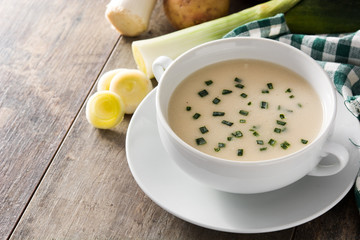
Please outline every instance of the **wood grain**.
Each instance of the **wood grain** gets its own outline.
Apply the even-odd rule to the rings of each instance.
[[[43,0],[23,1],[2,0],[0,11],[0,77],[0,181],[0,238],[8,236],[27,204],[78,112],[82,104],[118,39],[118,36],[103,19],[103,12],[105,1],[51,1]]]
[[[104,19],[105,6],[108,1],[22,0],[17,1],[2,0],[0,11],[0,32],[4,37],[0,38],[0,230],[0,239],[87,239],[243,239],[297,239],[359,239],[359,220],[351,192],[337,206],[317,219],[298,227],[276,232],[260,234],[233,234],[206,229],[189,223],[175,217],[158,206],[147,197],[136,184],[127,165],[125,149],[125,139],[131,115],[126,116],[123,122],[113,130],[99,130],[92,127],[85,118],[84,108],[87,98],[94,93],[96,81],[102,73],[119,67],[136,68],[130,49],[132,41],[158,36],[174,30],[166,20],[159,0],[151,19],[149,31],[137,38],[120,38]],[[242,2],[234,0],[232,4],[232,12],[252,4],[252,0]]]
[[[51,238],[80,239],[180,239],[208,239],[213,236],[219,239],[264,239],[289,239],[292,234],[292,230],[263,235],[239,235],[219,232],[201,228],[178,219],[160,208],[149,199],[138,187],[132,177],[127,165],[124,146],[127,127],[131,116],[127,116],[122,124],[113,130],[97,130],[90,126],[85,119],[84,109],[83,108],[67,136],[13,234],[11,239],[47,239]],[[131,57],[130,46],[132,39],[121,38],[119,43],[104,70],[105,71],[120,67],[135,67],[134,62],[130,61]],[[152,28],[144,37],[156,35],[173,29],[167,24],[156,24],[156,28]],[[154,22],[165,22],[163,14],[155,16]],[[156,11],[161,12],[159,4]]]
[[[294,240],[309,239],[335,239],[339,240],[356,239],[360,239],[360,221],[359,214],[357,210],[354,193],[354,189],[351,189],[344,199],[343,199],[330,211],[312,221],[297,227],[297,229]]]

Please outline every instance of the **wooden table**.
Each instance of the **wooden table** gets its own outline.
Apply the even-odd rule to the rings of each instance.
[[[137,185],[129,170],[125,150],[125,138],[131,116],[127,116],[121,125],[112,130],[97,130],[86,121],[84,109],[87,98],[93,93],[99,76],[106,71],[121,67],[135,68],[130,46],[132,41],[157,36],[174,30],[164,16],[160,2],[156,5],[148,32],[137,38],[122,38],[105,20],[104,13],[107,0],[78,1],[24,0],[3,0],[0,4],[0,180],[0,239],[11,239],[360,239],[360,222],[352,191],[332,209],[314,220],[296,227],[276,232],[257,234],[235,234],[206,229],[186,222],[165,211],[149,199]],[[233,3],[232,10],[238,10],[241,3]]]

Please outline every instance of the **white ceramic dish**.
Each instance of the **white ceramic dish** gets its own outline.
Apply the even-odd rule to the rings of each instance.
[[[341,145],[328,139],[334,127],[334,121],[336,110],[336,100],[335,89],[328,75],[315,60],[301,51],[287,44],[269,39],[244,37],[245,38],[232,38],[215,40],[202,44],[187,51],[171,62],[169,58],[162,56],[156,59],[153,64],[153,72],[159,83],[157,88],[156,101],[156,111],[159,135],[162,142],[169,155],[179,167],[191,177],[213,188],[227,192],[248,194],[261,193],[278,189],[291,184],[307,175],[322,176],[329,176],[337,173],[347,165],[349,155],[345,148]],[[169,124],[168,112],[170,100],[175,90],[188,75],[206,66],[235,59],[254,59],[277,64],[298,74],[302,77],[312,86],[320,100],[322,111],[322,123],[318,130],[317,136],[296,152],[279,157],[266,160],[246,161],[246,152],[241,162],[223,159],[213,155],[204,153],[184,142],[172,129]],[[323,157],[329,154],[335,156],[332,164],[319,164]],[[244,126],[236,126],[237,130],[245,131]],[[206,122],[206,116],[202,119]]]
[[[200,184],[182,172],[168,156],[160,141],[158,133],[155,112],[155,102],[156,88],[144,100],[133,115],[128,131],[126,141],[126,150],[129,167],[136,181],[145,194],[161,207],[170,213],[188,222],[211,229],[237,233],[257,233],[281,230],[296,226],[311,220],[321,215],[330,209],[340,201],[352,187],[360,165],[360,151],[350,143],[349,138],[358,143],[360,142],[360,126],[358,122],[345,108],[340,95],[337,96],[338,105],[336,125],[333,140],[344,145],[349,150],[350,158],[348,165],[342,171],[335,175],[326,177],[317,177],[307,176],[289,186],[275,191],[258,194],[235,194],[218,191]]]

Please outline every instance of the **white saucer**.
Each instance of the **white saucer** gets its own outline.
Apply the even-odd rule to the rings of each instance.
[[[130,123],[126,140],[126,150],[129,167],[136,181],[145,194],[161,207],[170,213],[188,222],[211,229],[229,232],[242,233],[257,233],[281,230],[296,226],[316,218],[330,209],[340,201],[352,187],[359,168],[360,151],[350,143],[349,138],[359,144],[360,126],[356,118],[351,115],[345,108],[338,94],[338,109],[336,127],[333,137],[335,141],[342,143],[347,147],[350,153],[350,163],[339,173],[329,177],[313,177],[307,176],[295,183],[282,189],[266,193],[248,195],[224,193],[204,186],[189,177],[176,166],[167,154],[160,141],[157,128],[155,102],[156,88],[143,101],[134,114]]]

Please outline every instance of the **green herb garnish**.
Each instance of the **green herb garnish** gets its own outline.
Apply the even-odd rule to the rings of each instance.
[[[233,136],[237,138],[239,138],[243,136],[243,135],[241,131],[237,131],[233,133],[232,132],[232,136]]]
[[[191,111],[191,106],[187,106],[186,109],[186,111]]]
[[[268,142],[269,145],[274,146],[275,146],[276,142],[276,140],[272,139],[271,138]]]
[[[280,114],[279,116],[282,120],[283,118],[284,120],[285,116],[284,114]]]
[[[239,122],[242,123],[246,123],[246,120],[244,119],[240,119]]]
[[[306,144],[308,143],[308,140],[302,139],[301,138],[301,143]]]
[[[264,145],[264,141],[262,140],[256,140],[256,143],[259,145]]]
[[[222,95],[224,95],[232,93],[232,90],[224,89],[222,91]]]
[[[285,126],[286,124],[286,122],[278,120],[276,121],[278,125]]]
[[[217,98],[214,98],[212,102],[215,104],[218,104],[221,100],[220,99],[216,97]]]
[[[239,83],[243,81],[237,77],[235,77],[234,81]]]
[[[219,148],[223,148],[227,145],[224,143],[223,143],[219,142],[218,145]]]
[[[294,95],[290,95],[289,98],[294,98],[295,96]]]
[[[250,113],[249,112],[244,110],[240,110],[239,113],[244,116],[246,116]]]
[[[269,90],[262,90],[263,95],[264,94],[268,94],[269,92]]]
[[[232,126],[233,124],[233,123],[226,120],[222,120],[224,121],[220,122],[228,126]]]
[[[248,95],[244,93],[241,93],[240,96],[244,98],[246,98]]]
[[[244,85],[239,83],[240,84],[236,84],[235,87],[238,88],[243,89],[245,86]]]
[[[284,142],[280,144],[281,148],[283,148],[285,151],[289,146],[290,148],[290,143],[289,143],[286,141],[284,141]]]
[[[216,148],[214,148],[215,153],[216,152],[219,152],[220,150],[220,148],[218,147]]]
[[[253,130],[253,135],[257,137],[261,135],[258,133],[259,132],[254,131]]]
[[[206,140],[205,139],[201,137],[202,138],[197,138],[196,140],[196,144],[199,145],[201,145],[206,144]]]
[[[214,82],[211,80],[207,80],[209,81],[205,81],[205,84],[208,86],[212,84]]]
[[[224,116],[225,114],[225,112],[220,112],[214,111],[212,115],[215,116]]]
[[[260,105],[261,108],[264,109],[268,109],[268,102],[262,101]]]
[[[230,141],[232,140],[232,137],[227,137],[227,140]]]
[[[205,127],[207,126],[203,126],[199,128],[200,132],[203,134],[207,133],[208,132],[210,131]]]
[[[302,104],[300,103],[296,104],[298,105],[298,107],[302,108]]]
[[[201,115],[202,114],[196,113],[193,115],[193,119],[198,119]]]
[[[281,133],[281,129],[277,128],[276,129],[275,127],[274,132],[279,133]]]
[[[244,150],[242,149],[238,149],[237,152],[238,157],[239,156],[243,156],[243,154]]]
[[[289,88],[284,92],[287,93],[291,93],[293,91]]]
[[[267,150],[267,147],[264,147],[259,149],[261,150],[259,151],[263,151]]]
[[[198,91],[198,95],[201,97],[205,97],[204,96],[208,95],[208,92],[205,88],[203,91],[202,89],[199,93]]]
[[[247,105],[251,106],[250,105],[252,104],[251,100],[250,103],[249,101]]]
[[[273,89],[273,84],[271,83],[267,83],[267,85],[269,89]]]

